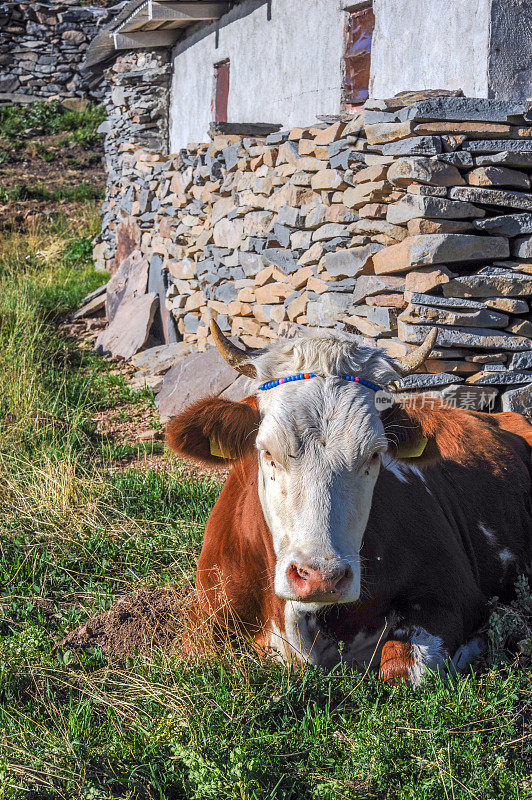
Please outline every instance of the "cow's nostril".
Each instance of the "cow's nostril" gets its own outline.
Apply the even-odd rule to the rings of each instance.
[[[313,596],[327,596],[343,591],[352,579],[352,571],[349,565],[339,565],[335,568],[322,570],[314,569],[307,565],[292,562],[287,570],[287,578],[301,598],[309,598]]]

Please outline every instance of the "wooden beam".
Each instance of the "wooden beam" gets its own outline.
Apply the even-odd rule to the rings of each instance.
[[[217,20],[229,9],[229,2],[159,2],[156,0],[149,0],[148,9],[148,15],[150,20],[158,21],[181,20],[187,22]]]
[[[116,33],[112,34],[114,41],[115,50],[122,50],[163,47],[168,47],[174,44],[177,34],[177,30],[156,30],[154,31],[133,31],[126,33]]]

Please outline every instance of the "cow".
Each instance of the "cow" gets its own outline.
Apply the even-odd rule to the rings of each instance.
[[[210,328],[220,352],[232,366],[254,381],[255,392],[240,403],[214,396],[201,399],[169,422],[166,443],[182,457],[215,467],[235,461],[207,524],[197,568],[196,603],[203,614],[250,638],[285,661],[307,662],[329,668],[343,661],[357,668],[377,669],[381,680],[419,685],[427,673],[450,668],[464,670],[479,651],[478,630],[486,620],[489,598],[508,594],[518,575],[530,569],[532,554],[532,428],[520,414],[485,414],[446,406],[423,395],[410,395],[410,404],[396,402],[401,396],[379,391],[381,387],[395,387],[399,377],[417,369],[433,347],[437,330],[401,363],[389,359],[380,349],[360,346],[356,335],[332,331],[277,342],[264,350],[242,350],[225,337],[213,319]]]

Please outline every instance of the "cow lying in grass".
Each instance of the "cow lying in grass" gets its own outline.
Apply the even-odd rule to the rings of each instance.
[[[297,659],[332,668],[341,658],[356,665],[377,664],[383,681],[407,680],[418,685],[425,671],[439,669],[449,660],[463,669],[475,653],[475,633],[485,620],[488,598],[509,591],[519,573],[530,569],[532,552],[531,461],[532,427],[518,414],[487,415],[425,403],[422,395],[411,405],[394,404],[379,413],[375,401],[376,391],[419,365],[434,344],[435,331],[401,369],[378,350],[358,347],[354,337],[336,333],[281,342],[264,351],[246,352],[235,347],[213,323],[211,327],[221,353],[233,366],[257,381],[255,395],[239,403],[217,398],[202,399],[170,422],[166,440],[179,455],[208,464],[226,464],[225,458],[238,458],[208,521],[197,571],[197,600],[204,612],[231,624],[286,660]]]

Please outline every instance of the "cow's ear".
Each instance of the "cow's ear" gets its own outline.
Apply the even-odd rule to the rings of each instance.
[[[225,466],[228,461],[241,458],[253,450],[259,423],[259,414],[256,402],[249,398],[242,402],[236,402],[216,397],[210,397],[198,401],[169,422],[166,431],[166,441],[169,447],[182,457],[213,466]]]
[[[452,459],[461,460],[466,453],[468,432],[472,421],[468,413],[446,406],[439,399],[425,398],[419,394],[416,398],[409,397],[408,402],[395,404],[384,412],[381,416],[389,446],[389,451],[394,457],[415,465],[426,465],[442,459]]]

